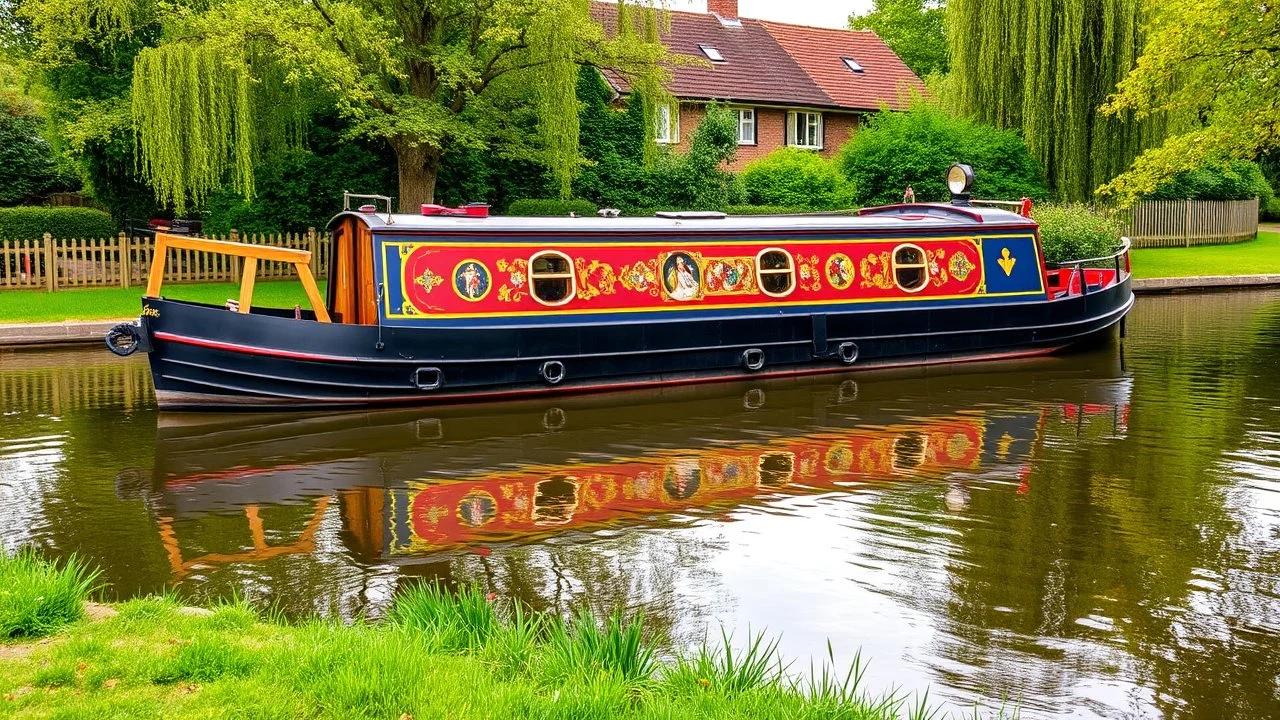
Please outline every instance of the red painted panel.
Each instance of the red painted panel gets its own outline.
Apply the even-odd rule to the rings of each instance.
[[[984,275],[977,243],[967,238],[911,240],[927,257],[927,283],[913,293],[896,285],[892,266],[895,250],[906,242],[896,240],[811,242],[785,242],[767,247],[758,243],[665,245],[645,244],[575,244],[563,246],[445,245],[421,243],[397,243],[404,258],[402,286],[408,313],[391,317],[433,314],[456,315],[522,314],[540,312],[546,306],[531,297],[531,254],[545,250],[559,251],[570,258],[571,299],[558,306],[559,311],[597,312],[636,309],[683,309],[697,307],[744,307],[781,304],[952,298],[981,294]],[[783,250],[789,258],[794,287],[781,295],[768,295],[756,256],[769,249]]]

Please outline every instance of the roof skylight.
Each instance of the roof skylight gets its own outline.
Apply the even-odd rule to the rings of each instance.
[[[726,62],[726,60],[719,50],[713,46],[702,44],[698,47],[710,61],[719,63],[720,62]]]
[[[863,73],[865,70],[857,61],[850,57],[844,55],[841,59],[848,69],[856,73]]]

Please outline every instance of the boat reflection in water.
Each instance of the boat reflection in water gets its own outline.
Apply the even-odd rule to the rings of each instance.
[[[1008,482],[1011,492],[1028,493],[1030,467],[1047,433],[1124,434],[1130,389],[1117,353],[1003,365],[998,370],[936,376],[918,370],[896,377],[838,383],[811,380],[695,389],[657,394],[569,398],[556,403],[314,416],[162,416],[153,473],[121,473],[119,491],[142,494],[158,526],[177,581],[194,570],[314,551],[318,529],[337,505],[346,550],[364,563],[414,564],[461,552],[485,553],[503,544],[525,544],[556,536],[635,526],[660,526],[676,517],[717,516],[785,494],[821,493],[878,481],[936,480],[949,509],[963,509],[973,482]],[[199,519],[242,512],[249,536],[229,543]],[[309,505],[311,510],[273,530],[265,520],[268,507]]]

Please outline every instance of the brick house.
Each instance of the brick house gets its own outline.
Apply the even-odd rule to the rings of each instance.
[[[738,113],[739,151],[733,170],[784,145],[812,149],[830,158],[856,129],[864,115],[882,108],[904,109],[912,92],[924,93],[924,84],[874,32],[811,27],[738,17],[737,0],[708,0],[708,13],[670,11],[671,30],[662,37],[671,52],[701,58],[705,63],[675,65],[670,89],[679,106],[659,110],[658,142],[685,150],[710,101],[719,101]],[[616,5],[596,2],[592,12],[609,26],[616,20]],[[605,78],[621,96],[630,91],[625,79],[606,71]]]

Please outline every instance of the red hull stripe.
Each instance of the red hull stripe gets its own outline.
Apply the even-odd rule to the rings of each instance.
[[[177,343],[247,354],[305,360],[332,362],[361,362],[360,358],[348,356],[335,356],[258,347],[191,337],[173,334],[167,332],[158,331],[153,334],[159,339]]]

